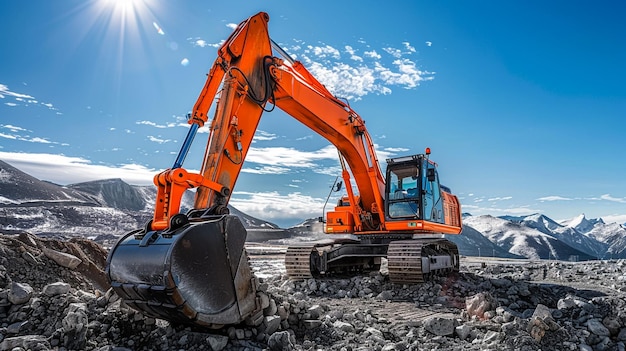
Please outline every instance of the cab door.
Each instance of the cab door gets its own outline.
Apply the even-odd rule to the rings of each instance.
[[[435,164],[428,160],[424,160],[424,165],[422,168],[422,175],[423,193],[422,191],[423,217],[424,220],[438,223],[445,223],[443,211],[443,205],[438,175]]]

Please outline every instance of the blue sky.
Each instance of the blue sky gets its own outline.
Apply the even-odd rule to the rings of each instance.
[[[352,1],[238,1],[235,7],[230,2],[131,0],[0,1],[0,57],[0,158],[38,178],[64,184],[115,177],[133,184],[151,184],[152,174],[171,166],[187,131],[184,116],[191,110],[215,58],[217,45],[231,33],[234,25],[262,10],[270,14],[270,36],[305,65],[338,96],[349,98],[351,105],[365,120],[379,151],[379,159],[422,152],[428,146],[439,166],[441,180],[460,197],[464,210],[473,214],[512,215],[543,213],[557,221],[583,214],[626,223],[626,163],[623,158],[626,109],[626,4],[615,2],[568,1],[400,1],[396,2]],[[319,215],[334,178],[340,173],[334,150],[327,142],[280,111],[265,113],[231,201],[240,211],[287,226]],[[198,170],[207,133],[201,133],[184,167]]]

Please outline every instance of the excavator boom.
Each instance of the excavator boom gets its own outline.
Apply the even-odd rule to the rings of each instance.
[[[172,168],[163,171],[154,177],[157,193],[154,216],[146,226],[122,237],[109,253],[106,270],[113,288],[130,306],[153,316],[179,322],[213,327],[244,322],[257,324],[262,316],[261,300],[256,295],[257,281],[250,269],[244,247],[246,231],[238,217],[229,214],[228,203],[263,113],[277,107],[326,139],[337,148],[347,194],[326,217],[326,233],[352,233],[357,239],[339,242],[328,248],[312,245],[289,248],[285,260],[288,274],[295,278],[378,268],[382,257],[388,257],[392,282],[419,282],[423,275],[458,270],[458,251],[453,243],[441,238],[441,234],[457,234],[461,232],[460,206],[456,197],[439,184],[435,163],[429,160],[429,153],[387,160],[387,174],[382,173],[373,142],[362,118],[345,102],[337,98],[299,62],[291,59],[270,37],[268,31],[269,15],[261,12],[242,22],[218,50],[218,56],[210,70],[205,84],[189,117],[190,128]],[[195,174],[183,168],[183,163],[199,128],[208,123],[211,129],[200,172]],[[190,188],[197,188],[193,208],[186,214],[179,213],[183,193]],[[211,109],[215,112],[212,118],[207,115]],[[423,236],[438,235],[434,239]]]

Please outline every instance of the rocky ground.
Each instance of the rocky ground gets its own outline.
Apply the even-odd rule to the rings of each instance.
[[[285,279],[279,255],[267,256],[252,255],[251,261],[261,281],[260,289],[265,305],[263,322],[259,327],[238,326],[212,331],[173,325],[165,321],[147,317],[126,307],[107,286],[103,271],[106,251],[91,241],[75,240],[64,242],[42,239],[26,234],[15,236],[0,236],[0,350],[250,350],[550,350],[624,350],[626,341],[626,261],[598,261],[585,263],[493,261],[466,258],[458,275],[436,279],[420,285],[406,286],[390,284],[384,271],[352,278],[318,279],[296,282]]]

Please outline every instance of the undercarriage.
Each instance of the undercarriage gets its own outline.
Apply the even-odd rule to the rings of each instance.
[[[445,275],[459,270],[459,255],[457,245],[450,241],[440,238],[415,238],[399,237],[380,240],[343,240],[327,241],[303,245],[290,246],[287,250],[285,257],[285,264],[287,275],[293,279],[304,279],[335,275],[351,275],[380,270],[383,258],[386,258],[390,281],[394,283],[405,284],[420,283],[434,275]]]

